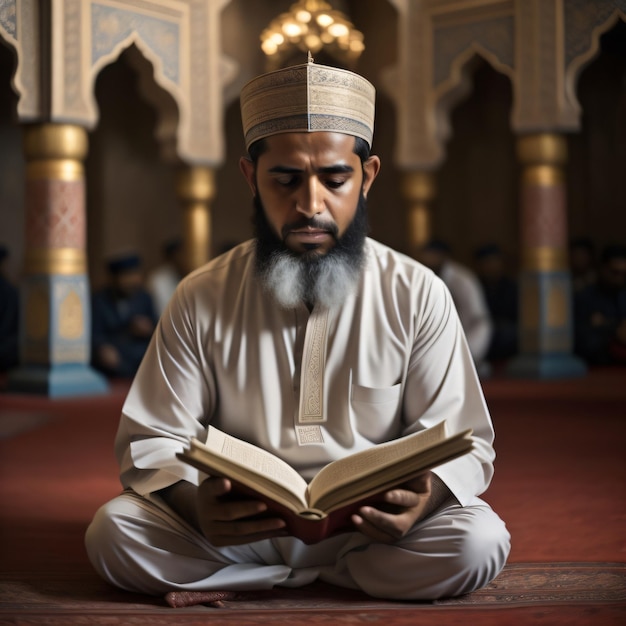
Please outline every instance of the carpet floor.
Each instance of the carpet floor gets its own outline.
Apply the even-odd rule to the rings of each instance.
[[[0,624],[135,624],[139,625],[182,624],[383,624],[387,626],[479,624],[623,625],[626,621],[626,462],[624,456],[626,433],[626,371],[599,370],[575,381],[525,381],[496,378],[483,383],[497,433],[496,477],[485,497],[506,521],[513,538],[509,565],[489,587],[468,596],[434,603],[385,602],[318,584],[303,589],[241,594],[222,609],[199,606],[182,609],[169,609],[162,599],[120,592],[101,582],[88,565],[83,546],[84,529],[99,505],[119,492],[112,442],[127,385],[116,382],[108,395],[99,397],[58,400],[8,394],[0,394]]]

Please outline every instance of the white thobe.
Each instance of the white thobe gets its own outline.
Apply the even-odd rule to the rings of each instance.
[[[440,276],[450,291],[469,345],[470,351],[476,363],[482,362],[487,353],[493,332],[493,325],[483,290],[477,277],[471,270],[456,262],[447,259],[441,270]]]
[[[204,475],[175,458],[191,437],[205,438],[208,423],[268,450],[295,467],[308,480],[326,463],[351,453],[446,420],[450,433],[473,428],[474,452],[439,467],[436,472],[467,512],[487,510],[495,520],[498,558],[489,555],[489,573],[478,584],[486,584],[505,562],[508,536],[493,511],[475,497],[488,487],[493,471],[493,429],[465,337],[448,289],[429,269],[369,238],[366,243],[366,264],[359,283],[340,308],[331,310],[316,305],[311,312],[303,305],[294,309],[281,309],[261,285],[254,270],[254,242],[246,242],[184,278],[161,319],[124,405],[116,442],[123,486],[146,498],[126,495],[121,509],[100,515],[121,515],[127,521],[154,501],[159,511],[150,518],[168,516],[167,528],[172,528],[171,511],[150,494],[183,479],[199,485]],[[336,542],[359,546],[370,542],[357,532],[338,538],[310,548],[290,537],[265,544],[300,554],[277,584],[294,577],[301,581],[312,553],[332,555],[333,567],[338,569]],[[137,589],[137,584],[116,578],[96,547],[109,526],[101,520],[88,539],[93,562],[101,573],[120,586]],[[215,588],[223,562],[201,578],[166,582],[172,588]],[[251,572],[244,550],[210,550],[212,554],[240,554],[223,558]],[[362,587],[352,575],[335,580],[326,570],[325,579],[347,586]],[[189,528],[179,532],[196,544],[203,541]],[[154,593],[161,588],[152,581],[143,589]],[[268,572],[251,575],[258,585]],[[141,523],[132,534],[140,538]]]
[[[179,272],[170,263],[165,263],[158,267],[148,276],[147,283],[147,288],[152,297],[156,312],[160,316],[163,312],[176,289],[181,279]]]

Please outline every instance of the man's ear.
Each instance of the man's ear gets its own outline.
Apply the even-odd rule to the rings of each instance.
[[[241,157],[239,163],[239,167],[251,190],[254,197],[256,195],[255,172],[255,165],[253,161],[246,157]]]
[[[369,190],[380,170],[380,158],[375,155],[371,155],[363,164],[364,179],[363,182],[363,194],[366,198]]]

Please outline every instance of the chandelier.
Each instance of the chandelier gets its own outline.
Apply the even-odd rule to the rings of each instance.
[[[364,49],[363,34],[355,28],[343,13],[333,9],[329,3],[322,0],[300,0],[290,7],[289,11],[276,17],[261,34],[261,47],[273,67],[278,67],[295,48],[314,54],[322,49],[330,55],[350,64],[357,60]]]

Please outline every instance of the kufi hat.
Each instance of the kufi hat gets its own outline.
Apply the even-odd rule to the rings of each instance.
[[[329,131],[343,133],[363,138],[371,148],[373,136],[375,101],[375,89],[371,83],[359,75],[347,70],[315,64],[310,57],[308,63],[277,70],[254,78],[244,86],[241,92],[241,110],[246,149],[257,140],[280,133]]]
[[[125,271],[138,269],[141,265],[141,260],[138,254],[132,252],[128,253],[116,255],[110,258],[107,263],[108,270],[113,274],[117,275]]]

